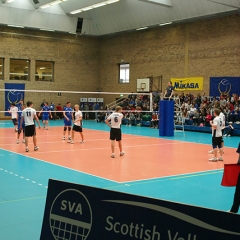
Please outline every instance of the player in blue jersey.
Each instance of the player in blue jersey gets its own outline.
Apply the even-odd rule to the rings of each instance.
[[[45,102],[44,105],[38,115],[40,116],[41,112],[42,114],[42,119],[43,125],[45,130],[48,130],[49,126],[49,115],[51,119],[52,118],[51,109],[48,105],[48,102]]]
[[[22,109],[23,111],[26,107],[26,105],[22,103],[21,105],[21,109],[18,110],[18,130],[17,139],[16,143],[19,144],[19,140],[21,133],[21,128],[23,132],[23,138],[22,142],[25,143],[25,124],[23,120],[22,125],[21,127]]]
[[[64,123],[63,136],[63,140],[67,139],[65,137],[65,135],[68,128],[68,139],[71,140],[71,130],[73,115],[73,109],[71,107],[71,103],[69,102],[67,102],[65,107],[63,109]]]

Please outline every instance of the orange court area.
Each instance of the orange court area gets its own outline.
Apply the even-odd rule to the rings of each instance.
[[[21,142],[16,145],[16,134],[10,128],[0,129],[0,148],[31,157],[39,161],[43,161],[92,175],[118,182],[123,182],[136,181],[182,174],[212,170],[222,169],[224,164],[233,162],[235,155],[235,149],[231,148],[225,148],[225,155],[224,162],[208,162],[209,155],[207,151],[211,150],[211,145],[184,142],[180,141],[126,134],[123,134],[123,148],[126,154],[120,157],[116,142],[116,158],[111,158],[109,133],[105,131],[84,129],[85,143],[80,145],[80,135],[75,135],[75,144],[69,144],[66,140],[62,140],[62,127],[53,127],[47,131],[43,129],[38,129],[37,132],[39,151],[34,152],[33,149],[32,139],[29,139],[29,152],[25,153],[25,145]]]

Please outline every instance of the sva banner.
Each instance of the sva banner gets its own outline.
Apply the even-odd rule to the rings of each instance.
[[[174,90],[177,91],[188,91],[199,90],[203,90],[203,77],[192,77],[188,78],[171,78],[172,85],[174,86]]]
[[[58,240],[62,239],[67,240],[211,240],[215,239],[220,240],[233,240],[240,239],[240,215],[187,205],[144,197],[106,190],[54,180],[49,180],[48,190],[40,240]]]

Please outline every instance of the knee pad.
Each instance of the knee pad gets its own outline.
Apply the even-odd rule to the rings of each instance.
[[[21,130],[19,128],[18,130],[18,134],[21,134]]]
[[[64,127],[64,131],[68,130],[67,129],[67,127]]]
[[[71,127],[68,127],[68,131],[71,131]]]

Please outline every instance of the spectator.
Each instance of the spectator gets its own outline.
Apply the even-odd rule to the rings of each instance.
[[[59,119],[63,119],[63,109],[61,105],[61,104],[60,102],[56,108],[57,112],[56,114]]]
[[[224,132],[224,136],[227,137],[225,136],[231,137],[233,135],[234,127],[231,125],[234,123],[230,122],[228,123],[229,125],[225,127]]]

